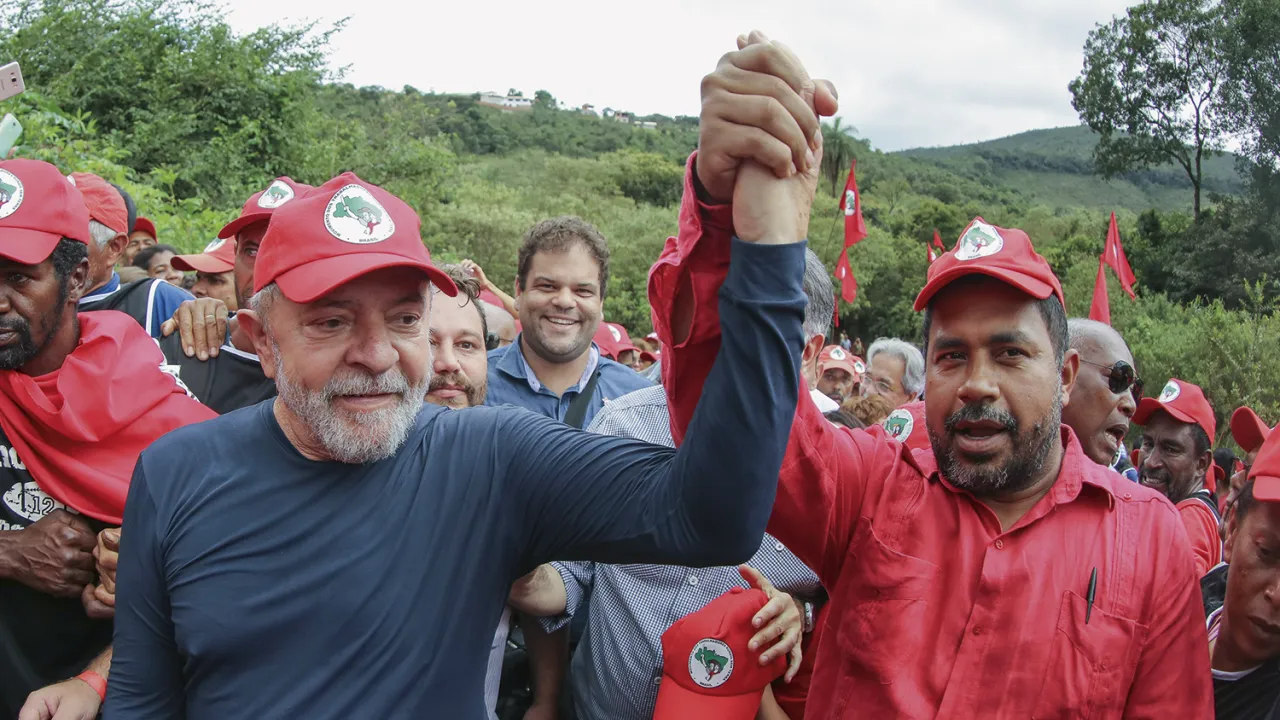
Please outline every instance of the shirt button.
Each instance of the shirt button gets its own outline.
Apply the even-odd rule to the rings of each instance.
[[[775,550],[778,552],[782,552],[785,550],[785,546],[781,542],[777,542],[775,545]]]
[[[1125,493],[1123,497],[1127,500],[1131,499],[1132,497],[1131,493]]]
[[[996,549],[1003,549],[1004,545],[1003,541],[999,539],[995,541],[995,545]]]
[[[975,626],[972,630],[972,635],[977,636],[981,635],[982,629],[980,626]]]
[[[697,577],[691,575],[688,580],[688,581],[691,586],[697,586],[699,581]]]
[[[654,686],[659,686],[661,683],[661,677],[655,677],[652,682]]]

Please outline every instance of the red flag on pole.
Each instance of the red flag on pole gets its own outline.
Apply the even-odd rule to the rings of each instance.
[[[937,259],[937,255],[932,245],[928,245],[926,246],[928,258],[929,263],[932,264]]]
[[[841,252],[837,265],[836,275],[841,284],[841,297],[848,303],[853,303],[856,298],[857,284],[848,261],[847,248]]]
[[[1095,286],[1089,314],[1089,319],[1101,322],[1110,325],[1111,321],[1108,292],[1104,269],[1105,261],[1100,261],[1095,282]]]
[[[936,250],[935,256],[940,256],[946,253],[947,249],[943,243],[938,230],[936,228],[934,231],[933,245]]]
[[[844,246],[847,248],[863,239],[868,235],[862,212],[860,195],[857,188],[856,175],[856,159],[853,159],[840,205],[845,218],[845,235]]]
[[[1128,262],[1121,243],[1114,212],[1111,215],[1106,244],[1104,248],[1102,261],[1115,271],[1120,281],[1122,289],[1133,299],[1135,295],[1133,288],[1136,279]]]

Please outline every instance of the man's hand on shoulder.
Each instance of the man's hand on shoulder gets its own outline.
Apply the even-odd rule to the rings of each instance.
[[[165,321],[161,327],[162,336],[167,337],[177,331],[179,332],[181,345],[185,354],[189,357],[197,357],[202,361],[217,356],[226,336],[229,310],[221,300],[207,297],[184,301],[178,308],[171,319]]]

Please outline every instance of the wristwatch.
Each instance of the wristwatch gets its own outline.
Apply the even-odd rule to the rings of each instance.
[[[808,601],[802,602],[804,614],[803,634],[811,634],[815,627],[816,618],[815,607],[813,603]]]

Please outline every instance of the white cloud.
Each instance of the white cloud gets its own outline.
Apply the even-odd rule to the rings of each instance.
[[[333,65],[350,67],[349,82],[398,89],[404,85],[444,92],[519,89],[528,94],[544,88],[566,102],[673,115],[698,113],[698,82],[733,45],[736,34],[758,27],[793,48],[815,76],[831,78],[840,90],[843,117],[877,146],[888,149],[979,141],[1035,128],[1077,124],[1066,85],[1081,69],[1083,43],[1092,26],[1124,11],[1129,0],[790,0],[654,0],[623,3],[593,0],[449,2],[434,0],[421,4],[374,0],[353,3],[336,0],[229,0],[231,23],[241,31],[269,23],[314,19],[329,22],[350,15],[349,27],[334,40]]]

